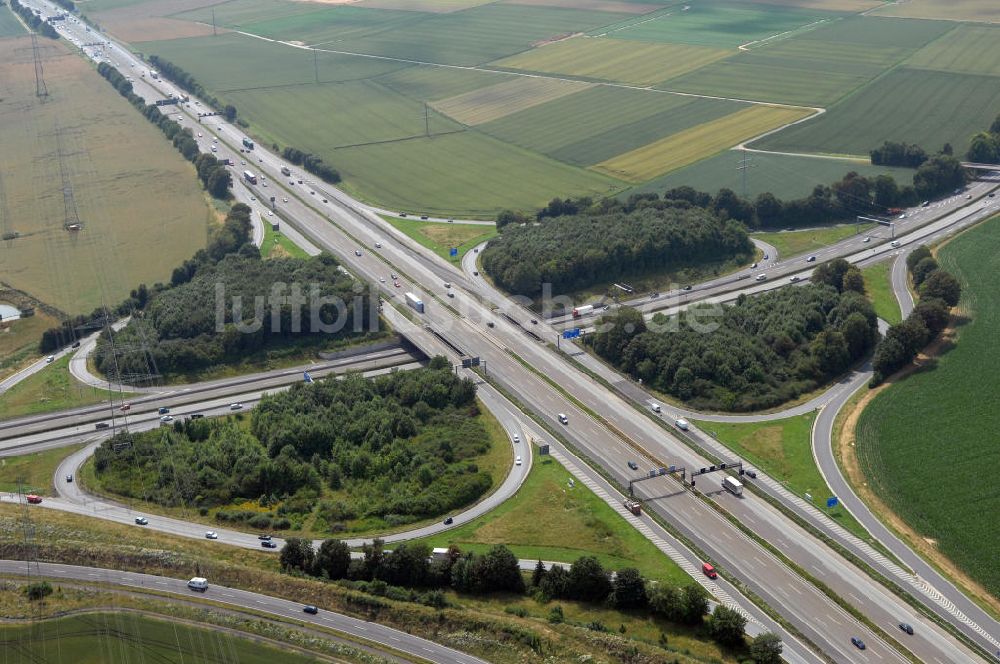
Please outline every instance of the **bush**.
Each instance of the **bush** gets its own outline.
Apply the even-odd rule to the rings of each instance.
[[[45,581],[28,584],[25,588],[24,592],[27,598],[32,601],[40,600],[52,594],[53,589],[49,583]]]

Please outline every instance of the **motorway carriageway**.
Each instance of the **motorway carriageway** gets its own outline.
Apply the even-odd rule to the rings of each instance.
[[[568,398],[525,367],[525,363],[573,391],[577,399],[636,444],[662,458],[692,459],[694,468],[704,463],[672,438],[587,377],[525,338],[520,331],[482,330],[457,314],[437,291],[435,298],[423,297],[429,311],[423,318],[443,334],[456,334],[467,353],[488,359],[488,371],[550,422],[554,410],[570,413],[571,425],[565,430],[574,443],[608,468],[620,480],[620,467],[635,451],[603,423],[591,419]],[[759,544],[742,542],[745,537],[709,506],[682,489],[682,499],[673,501],[664,515],[747,582],[832,657],[841,661],[900,661],[898,654],[791,570],[772,560]],[[297,200],[286,209],[298,229],[312,242],[342,258],[360,274],[374,280],[392,265],[411,283],[440,284],[442,274],[450,277],[477,322],[492,315],[479,301],[480,294],[455,269],[432,260],[402,242],[391,242],[374,257],[367,250],[358,258],[345,249],[355,246],[370,247],[374,238],[384,241],[385,229],[363,211],[336,198],[317,216],[319,205],[307,197],[308,205]],[[911,612],[899,598],[882,596],[886,591],[757,499],[749,497],[735,505],[724,504],[741,522],[759,518],[758,534],[770,543],[813,542],[810,552],[789,547],[788,553],[803,567],[817,566],[832,577],[824,580],[843,596],[859,594],[859,608],[887,631]],[[918,616],[909,622],[921,624],[921,636],[906,643],[924,661],[972,661],[963,647]],[[855,651],[848,640],[855,633],[874,645],[865,652]],[[676,493],[680,485],[662,479],[661,497]],[[274,168],[283,162],[268,154],[266,166]],[[334,218],[350,235],[328,222]],[[234,128],[226,126],[226,134],[241,135]],[[407,289],[422,294],[424,290],[413,286]],[[656,492],[655,480],[648,487]],[[389,299],[397,296],[387,289]]]

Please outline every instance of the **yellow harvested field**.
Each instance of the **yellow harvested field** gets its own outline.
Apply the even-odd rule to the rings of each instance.
[[[432,104],[434,109],[466,125],[477,125],[492,121],[528,108],[587,89],[593,85],[589,83],[542,78],[520,76],[514,79],[449,98]]]
[[[768,131],[810,115],[811,110],[756,105],[710,122],[704,123],[594,165],[592,169],[617,178],[636,183],[643,182],[668,172],[694,163]]]
[[[906,0],[902,2],[887,4],[874,11],[873,15],[913,18],[965,21],[1000,22],[1000,4],[994,0]]]
[[[638,41],[603,38],[577,37],[538,48],[495,62],[495,66],[521,70],[551,73],[643,85],[660,83],[734,54],[734,51],[693,45],[657,43],[646,43]]]

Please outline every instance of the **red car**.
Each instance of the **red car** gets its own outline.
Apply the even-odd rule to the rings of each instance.
[[[710,564],[706,562],[707,563],[703,563],[702,568],[703,573],[710,579],[717,579],[717,573],[714,567]]]
[[[121,411],[129,411],[131,406],[129,405],[131,404],[125,403],[127,404],[123,404],[120,408]]]
[[[31,504],[39,504],[42,502],[42,498],[39,495],[30,494],[26,496],[27,502]]]

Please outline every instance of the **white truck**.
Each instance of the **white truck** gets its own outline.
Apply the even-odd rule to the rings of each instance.
[[[419,313],[424,313],[424,303],[417,296],[410,292],[406,292],[405,297],[406,301],[409,306]]]
[[[734,477],[727,475],[722,482],[722,487],[734,495],[738,496],[742,496],[743,490],[743,484],[734,478]]]
[[[206,578],[200,577],[194,577],[187,583],[188,587],[194,590],[202,591],[206,591],[208,588],[208,583]]]
[[[680,429],[684,431],[688,431],[690,427],[689,422],[682,418],[680,418],[675,420],[675,426]]]
[[[572,313],[573,318],[579,318],[586,315],[591,314],[594,310],[594,305],[585,305],[583,306],[573,308]]]

